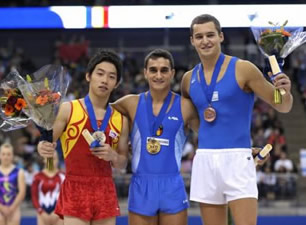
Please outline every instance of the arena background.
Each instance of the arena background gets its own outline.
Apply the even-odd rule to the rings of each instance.
[[[139,93],[147,88],[142,72],[144,56],[151,50],[158,47],[170,50],[174,54],[176,73],[176,77],[173,83],[173,90],[179,93],[179,84],[183,73],[194,66],[199,60],[189,41],[189,24],[198,11],[188,11],[190,18],[186,17],[178,19],[183,25],[172,24],[153,18],[147,21],[147,25],[155,28],[145,28],[146,24],[139,22],[142,26],[135,28],[135,24],[119,28],[121,24],[126,24],[134,19],[125,14],[129,6],[164,6],[171,13],[166,13],[163,19],[170,21],[175,14],[170,11],[179,5],[203,7],[202,13],[206,13],[205,9],[212,6],[223,6],[229,9],[221,12],[216,10],[218,20],[221,16],[221,24],[224,28],[225,38],[223,49],[226,54],[232,54],[249,60],[256,64],[262,70],[264,66],[264,60],[256,45],[248,25],[241,25],[243,21],[237,22],[232,18],[245,12],[239,11],[235,14],[232,9],[246,2],[242,1],[229,0],[189,1],[178,0],[174,1],[166,0],[133,0],[129,1],[119,0],[64,1],[40,0],[0,1],[0,77],[2,78],[11,71],[17,69],[21,75],[31,74],[45,64],[54,63],[59,63],[69,69],[72,79],[67,99],[82,97],[87,91],[84,79],[84,72],[89,57],[99,48],[108,48],[117,51],[121,56],[124,62],[124,70],[123,81],[120,87],[112,96],[112,100],[129,93]],[[292,92],[294,97],[294,105],[292,111],[288,114],[279,114],[259,100],[256,101],[252,127],[252,140],[254,146],[262,146],[267,143],[271,143],[274,148],[270,162],[263,168],[258,169],[258,185],[260,192],[258,225],[265,225],[275,224],[282,225],[299,225],[306,224],[306,168],[305,164],[306,132],[306,48],[305,44],[286,58],[284,70],[290,75],[293,82]],[[25,169],[28,187],[30,187],[33,176],[41,167],[41,160],[37,154],[36,149],[39,133],[35,127],[31,125],[25,129],[0,133],[0,142],[9,141],[13,144],[16,152],[16,163]],[[62,21],[52,22],[53,17],[38,17],[37,8],[52,6],[87,6],[85,23],[71,22],[72,14],[62,17]],[[127,195],[130,176],[130,167],[123,171],[114,170],[114,179],[116,183],[122,214],[117,220],[118,225],[127,224]],[[182,163],[182,173],[185,179],[186,189],[189,191],[190,171],[193,155],[196,148],[196,135],[191,133],[184,150],[185,154]],[[35,213],[28,193],[25,200],[22,204],[22,225],[36,225]],[[269,4],[289,4],[305,10],[304,0],[271,1],[265,0],[251,1],[247,2],[249,9],[256,10],[260,3],[265,6]],[[300,26],[305,27],[306,21],[303,11],[293,11],[289,6],[287,13],[276,11],[276,5],[270,7],[271,14],[279,14],[283,20],[296,16]],[[283,151],[288,159],[293,163],[293,170],[280,170],[274,166]],[[192,202],[189,211],[189,225],[201,224],[198,205]],[[125,7],[117,19],[111,17],[108,6],[121,6]],[[103,12],[103,22],[95,22],[94,15],[99,16],[99,12]],[[21,13],[20,9],[32,10],[30,16]],[[71,29],[63,21],[68,19],[72,25]],[[64,8],[61,12],[67,12],[68,8]],[[6,10],[14,10],[12,14]],[[60,168],[64,169],[63,161]],[[98,11],[93,10],[94,5]],[[105,15],[106,10],[109,16]]]

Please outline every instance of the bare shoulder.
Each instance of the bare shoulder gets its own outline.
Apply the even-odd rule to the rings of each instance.
[[[61,114],[65,114],[70,115],[71,109],[71,102],[63,102],[60,107],[60,109],[59,109]]]
[[[247,60],[244,60],[240,59],[237,61],[236,68],[237,75],[242,76],[246,78],[251,77],[249,78],[254,78],[254,75],[261,75],[261,71],[256,67],[256,65]]]
[[[263,83],[265,79],[264,78],[260,70],[252,63],[250,61],[238,59],[236,66],[236,78],[239,85],[241,89],[247,92],[254,91],[254,84],[259,83]]]
[[[189,83],[191,78],[192,72],[194,70],[190,70],[186,72],[185,73],[182,78],[182,83]]]
[[[60,107],[61,110],[71,110],[71,102],[63,102]]]
[[[181,95],[187,98],[189,98],[189,92],[190,84],[189,86],[190,82],[192,73],[193,70],[190,70],[186,72],[183,76],[181,83]]]
[[[57,119],[58,120],[62,122],[67,122],[69,117],[70,117],[71,111],[71,102],[63,102],[60,107],[59,110],[58,114]]]

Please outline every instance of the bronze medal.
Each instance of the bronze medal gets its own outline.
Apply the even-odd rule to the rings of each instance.
[[[205,121],[209,122],[213,122],[216,118],[216,112],[214,108],[210,106],[208,107],[204,110],[204,117]]]
[[[105,143],[106,139],[106,137],[103,131],[95,131],[92,136],[93,136],[93,138],[101,143]]]
[[[157,139],[149,138],[151,139],[148,139],[146,147],[147,147],[147,151],[151,154],[155,154],[159,153],[161,149],[161,145],[160,145],[159,141],[155,140]]]

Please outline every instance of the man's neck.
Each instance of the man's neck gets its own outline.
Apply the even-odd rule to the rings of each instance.
[[[217,61],[221,53],[220,51],[219,53],[213,56],[207,57],[204,58],[204,57],[201,58],[201,62],[203,66],[204,70],[209,71],[213,71],[215,67]]]
[[[163,103],[168,94],[170,90],[170,88],[163,90],[150,90],[151,95],[153,104],[155,103],[159,104],[157,103]]]
[[[92,104],[94,108],[106,108],[107,102],[108,104],[109,97],[100,97],[95,95],[91,93],[89,93],[89,97]]]

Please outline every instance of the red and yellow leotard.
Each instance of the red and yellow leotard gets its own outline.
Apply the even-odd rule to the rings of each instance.
[[[91,154],[88,144],[82,135],[82,130],[87,129],[93,132],[87,112],[79,100],[75,100],[71,102],[71,114],[67,126],[60,139],[66,167],[66,178],[62,186],[55,212],[62,217],[66,215],[81,218],[85,220],[96,220],[116,216],[120,214],[115,188],[112,177],[111,163],[98,158]],[[112,108],[112,114],[105,132],[106,138],[106,143],[111,145],[113,149],[117,148],[122,126],[123,119],[121,114]]]

